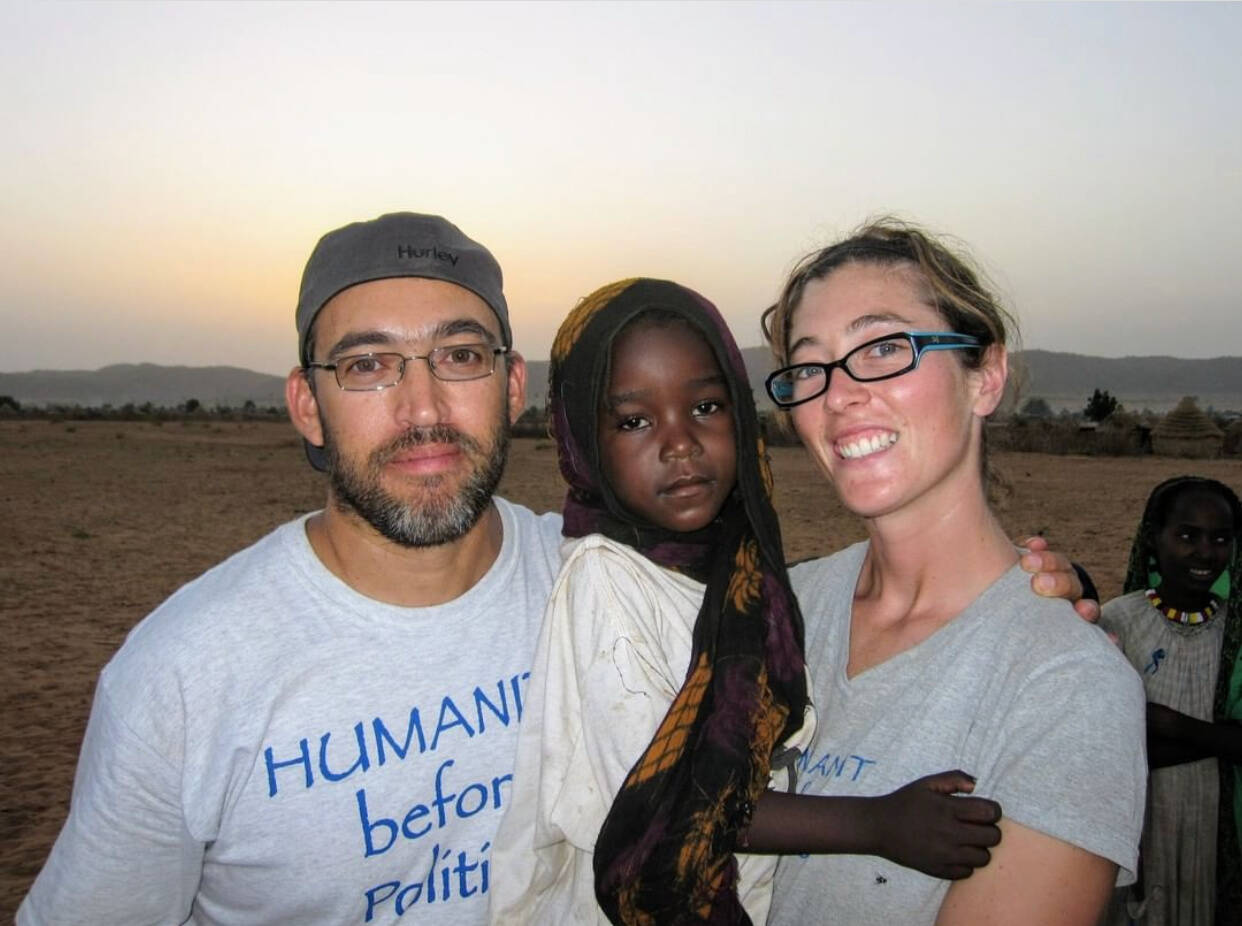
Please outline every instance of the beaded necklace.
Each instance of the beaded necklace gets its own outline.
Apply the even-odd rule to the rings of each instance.
[[[1153,607],[1159,611],[1170,622],[1186,625],[1198,625],[1210,620],[1218,610],[1220,603],[1216,596],[1209,596],[1209,600],[1202,610],[1188,612],[1166,606],[1155,589],[1148,589],[1145,593],[1146,597]]]

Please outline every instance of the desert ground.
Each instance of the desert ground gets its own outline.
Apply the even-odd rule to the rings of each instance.
[[[0,633],[7,642],[0,668],[0,697],[4,717],[0,739],[0,917],[7,922],[42,863],[66,813],[75,763],[97,674],[137,621],[180,585],[291,517],[322,505],[324,481],[305,464],[300,445],[288,424],[202,420],[181,423],[0,420],[0,516],[10,536],[0,553]],[[1001,453],[994,462],[1013,487],[1001,518],[1012,536],[1040,532],[1088,568],[1106,599],[1119,593],[1132,532],[1148,490],[1162,478],[1190,471],[1215,477],[1242,491],[1242,460],[1190,461],[1147,456],[1120,458]],[[862,537],[862,528],[843,512],[800,448],[777,448],[772,453],[787,552],[791,560],[827,553]],[[516,440],[501,494],[541,511],[559,507],[561,494],[553,447],[546,441]]]

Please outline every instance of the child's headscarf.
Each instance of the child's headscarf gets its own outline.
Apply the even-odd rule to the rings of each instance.
[[[720,314],[700,295],[667,280],[629,279],[603,287],[581,301],[561,326],[551,352],[549,402],[561,471],[569,486],[564,508],[564,534],[572,538],[596,532],[630,546],[662,566],[687,574],[707,584],[704,600],[694,626],[691,659],[685,681],[649,746],[631,769],[601,829],[594,851],[596,894],[603,909],[613,923],[749,923],[737,896],[736,840],[767,784],[774,749],[801,725],[807,700],[803,656],[803,622],[787,578],[776,515],[770,501],[771,477],[742,358]],[[648,310],[662,310],[688,322],[711,348],[727,383],[738,451],[736,487],[716,521],[697,533],[678,533],[649,524],[627,511],[604,479],[599,457],[598,418],[609,381],[612,343],[626,325]]]
[[[1161,482],[1150,494],[1132,546],[1124,586],[1125,593],[1149,588],[1151,573],[1157,571],[1156,538],[1168,515],[1176,495],[1186,490],[1201,489],[1221,496],[1231,508],[1235,538],[1231,556],[1225,571],[1227,579],[1226,608],[1219,612],[1226,620],[1214,700],[1213,719],[1217,722],[1242,720],[1242,664],[1238,659],[1242,641],[1242,503],[1229,487],[1215,480],[1196,476],[1180,476]],[[1240,868],[1239,833],[1242,829],[1242,808],[1234,807],[1238,770],[1230,763],[1220,759],[1221,785],[1219,807],[1217,869],[1219,889],[1218,910],[1242,909],[1242,872]]]

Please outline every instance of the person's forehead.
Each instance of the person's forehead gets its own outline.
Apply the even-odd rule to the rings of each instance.
[[[833,271],[825,277],[808,282],[793,318],[793,324],[797,325],[800,315],[812,315],[816,309],[873,314],[879,309],[904,313],[921,310],[935,311],[928,303],[917,272],[904,265],[884,265],[849,263]],[[809,314],[797,311],[808,307],[813,310]]]
[[[612,342],[612,362],[614,367],[644,368],[676,365],[684,369],[695,367],[710,369],[719,375],[719,364],[705,337],[688,322],[653,322],[642,320],[622,330]]]
[[[369,281],[346,288],[326,302],[316,320],[320,343],[325,343],[350,330],[360,328],[383,330],[412,337],[425,336],[446,323],[467,319],[476,321],[496,339],[500,339],[500,326],[494,312],[476,293],[450,282],[416,277],[400,277]]]
[[[1219,493],[1206,489],[1195,488],[1181,492],[1174,499],[1170,509],[1170,520],[1190,520],[1200,518],[1207,518],[1229,524],[1232,520],[1232,512],[1228,503]]]

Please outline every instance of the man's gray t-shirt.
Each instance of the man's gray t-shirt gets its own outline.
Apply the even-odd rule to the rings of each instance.
[[[540,621],[559,564],[560,516],[541,516],[497,498],[504,533],[499,557],[479,583],[453,601],[426,609],[397,607],[363,597],[325,568],[309,546],[303,518],[283,526],[184,587],[137,626],[101,675],[78,767],[69,819],[18,917],[19,924],[226,924],[411,922],[457,924],[486,922],[490,843],[508,798],[519,720]]]
[[[977,777],[976,794],[999,801],[1007,818],[1118,863],[1123,883],[1133,879],[1141,828],[1146,778],[1143,689],[1135,672],[1101,631],[1079,619],[1066,602],[1039,598],[1029,588],[1029,576],[1016,566],[998,579],[964,612],[921,643],[851,678],[846,678],[852,598],[868,544],[862,542],[836,555],[795,567],[790,574],[807,624],[807,652],[819,721],[814,744],[799,764],[800,793],[864,796],[884,794],[927,774],[959,768]],[[949,884],[875,856],[788,856],[779,864],[770,923],[840,922],[853,926],[933,923]]]

